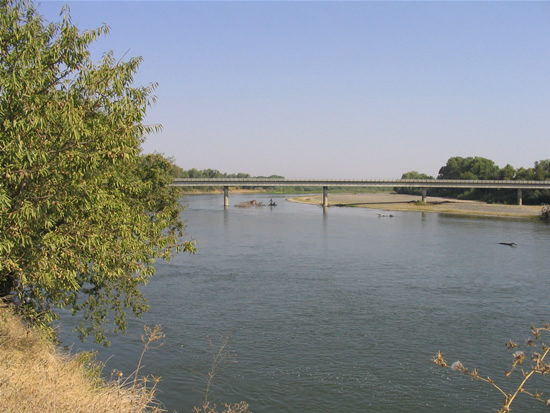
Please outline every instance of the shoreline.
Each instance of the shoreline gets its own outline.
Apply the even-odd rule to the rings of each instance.
[[[531,205],[520,206],[518,205],[490,204],[478,201],[460,200],[451,198],[431,197],[426,197],[426,202],[422,204],[420,196],[391,193],[363,193],[333,194],[329,193],[328,198],[329,207],[349,207],[377,209],[387,211],[401,211],[424,212],[440,213],[458,215],[502,218],[531,219],[541,217],[541,206]],[[288,198],[286,199],[291,202],[322,205],[322,195],[306,195]]]

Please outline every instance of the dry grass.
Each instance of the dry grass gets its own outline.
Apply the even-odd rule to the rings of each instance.
[[[195,406],[192,413],[250,413],[249,406],[246,402],[242,401],[241,402],[232,404],[224,403],[219,408],[216,404],[209,400],[211,386],[217,373],[230,354],[228,347],[229,346],[230,338],[227,334],[219,346],[215,346],[211,341],[210,346],[214,351],[211,367],[207,377],[206,387],[204,397],[201,406]]]
[[[99,369],[95,366],[83,355],[70,355],[59,352],[51,342],[40,336],[39,332],[27,328],[9,308],[2,305],[0,309],[0,411],[13,413],[34,412],[46,413],[63,412],[126,412],[130,413],[162,411],[155,402],[154,398],[156,379],[151,380],[146,378],[125,380],[121,377],[114,381],[106,382],[99,377]]]
[[[114,370],[110,381],[101,378],[102,365],[94,361],[92,353],[80,353],[72,355],[59,351],[49,338],[38,330],[27,327],[11,309],[0,301],[0,413],[58,413],[62,412],[81,413],[125,413],[166,412],[154,398],[159,377],[151,376],[139,376],[144,354],[149,350],[160,347],[164,334],[159,326],[151,327],[145,326],[142,337],[143,349],[134,372],[125,378],[121,372]],[[212,382],[218,370],[228,355],[229,336],[215,351],[211,369],[208,375],[204,399],[200,406],[193,409],[193,413],[250,413],[247,403],[222,404],[218,406],[208,399]]]

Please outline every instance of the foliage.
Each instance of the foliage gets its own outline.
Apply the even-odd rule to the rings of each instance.
[[[195,168],[185,170],[175,165],[171,175],[175,178],[210,178],[214,179],[219,178],[239,178],[244,179],[248,178],[269,179],[286,179],[280,175],[262,176],[252,176],[247,173],[223,173],[217,170],[210,169],[198,170]],[[317,186],[258,186],[256,187],[245,187],[253,191],[274,193],[287,194],[316,193],[320,192],[321,188]],[[184,192],[202,192],[221,191],[222,187],[202,187],[181,187]],[[353,187],[353,192],[371,192],[390,191],[392,188],[380,187],[371,188],[361,187]],[[332,193],[340,192],[349,193],[351,187],[330,187]]]
[[[211,169],[197,170],[196,168],[192,168],[188,170],[185,170],[179,167],[174,172],[173,178],[251,178],[250,174],[246,173],[232,173],[234,174],[223,173],[217,170]]]
[[[498,411],[500,413],[506,413],[511,411],[511,405],[520,393],[529,396],[538,401],[550,406],[550,399],[545,399],[542,392],[528,390],[527,383],[534,375],[545,375],[550,374],[550,365],[546,361],[546,357],[550,351],[550,347],[541,341],[541,335],[550,333],[550,325],[547,324],[542,328],[531,327],[533,337],[527,340],[527,346],[533,348],[528,368],[523,364],[527,360],[525,352],[517,349],[521,346],[511,340],[506,343],[507,350],[515,350],[512,355],[513,359],[510,370],[505,372],[505,379],[510,380],[514,372],[520,371],[519,383],[513,391],[506,391],[503,386],[497,384],[494,380],[489,377],[481,376],[475,368],[471,371],[465,367],[460,361],[455,361],[449,366],[439,351],[433,361],[438,365],[445,368],[449,368],[470,376],[472,379],[481,381],[489,384],[495,389],[503,395],[504,399],[502,406]]]
[[[445,165],[440,168],[439,173],[436,179],[504,180],[550,180],[550,159],[535,162],[533,168],[515,168],[509,164],[500,169],[492,160],[481,157],[450,157]],[[517,200],[517,191],[513,189],[471,189],[429,188],[430,195],[464,199],[480,200],[491,203],[500,203],[515,204]],[[186,170],[175,166],[173,177],[178,178],[251,178],[250,174],[246,173],[230,174],[211,169],[199,170],[194,168]],[[538,205],[542,203],[550,203],[550,190],[523,190],[523,204]],[[300,186],[294,187],[280,186],[278,187],[254,187],[249,189],[267,191],[271,193],[319,193],[320,187],[306,187]],[[410,171],[403,174],[401,179],[435,179],[431,176],[417,171]],[[397,193],[406,194],[421,195],[423,189],[411,187],[396,187],[392,189]],[[206,191],[221,190],[221,188],[209,187],[184,187],[184,191]],[[350,192],[350,187],[331,187],[330,192]],[[353,189],[354,192],[372,192],[373,188],[358,187]],[[375,191],[388,191],[392,188],[374,188]],[[277,175],[273,175],[268,178],[284,179],[284,177]],[[267,178],[259,176],[254,178]]]
[[[499,167],[491,160],[481,157],[469,157],[465,158],[459,157],[451,157],[443,167],[439,169],[438,179],[481,179],[485,180],[498,179]]]
[[[448,159],[447,163],[440,168],[437,179],[493,180],[550,180],[550,159],[535,162],[534,168],[520,168],[516,169],[508,163],[504,168],[499,168],[493,161],[482,157],[462,157],[456,156]],[[492,203],[506,203],[513,204],[517,202],[517,191],[512,189],[470,189],[434,188],[429,190],[431,195],[464,199],[479,200]],[[550,190],[523,190],[523,203],[534,205],[545,203],[550,203]],[[402,179],[430,179],[427,175],[414,171],[403,174]],[[420,194],[416,188],[396,188],[397,192],[401,193]]]
[[[176,167],[171,175],[175,178],[243,178],[250,178],[250,174],[246,173],[239,173],[233,174],[223,173],[217,170],[211,169],[197,170],[196,168],[192,168],[188,170],[185,170],[180,167]],[[215,187],[184,187],[181,189],[185,192],[194,191],[204,191],[208,192],[220,189]]]
[[[533,170],[534,174],[534,179],[537,180],[545,180],[550,179],[550,159],[546,159],[546,160],[537,161],[535,162]]]
[[[0,296],[9,295],[25,316],[38,322],[47,323],[56,317],[52,306],[68,307],[83,317],[79,329],[82,338],[93,333],[97,341],[106,343],[105,328],[121,331],[126,328],[126,311],[138,315],[148,308],[139,289],[154,273],[153,264],[156,258],[169,259],[175,250],[194,251],[193,243],[181,242],[183,226],[180,220],[179,190],[169,186],[173,165],[160,155],[140,156],[140,147],[146,134],[159,128],[142,124],[148,106],[155,100],[152,94],[155,85],[133,87],[133,77],[142,59],[116,60],[111,52],[105,54],[101,61],[93,63],[88,46],[109,29],[105,26],[81,33],[72,23],[68,11],[63,10],[61,22],[46,23],[31,3],[23,0],[0,1]]]
[[[459,157],[450,157],[445,166],[441,167],[437,179],[454,179],[477,180],[494,180],[499,178],[499,167],[491,160],[481,157],[469,157],[465,158]],[[480,189],[471,189],[467,190],[459,189],[439,189],[433,192],[443,196],[448,196],[466,199],[482,199],[488,190]]]
[[[434,179],[433,177],[426,174],[415,171],[409,171],[402,175],[401,179]],[[396,193],[403,194],[422,195],[422,188],[406,187],[397,187],[393,189]]]

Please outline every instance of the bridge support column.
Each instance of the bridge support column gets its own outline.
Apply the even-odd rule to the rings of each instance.
[[[224,186],[224,209],[227,209],[229,206],[229,188],[228,186]]]
[[[425,203],[426,202],[427,192],[427,188],[422,188],[422,203]]]
[[[517,193],[517,204],[520,206],[522,206],[522,189],[520,188],[518,188]]]
[[[322,204],[323,208],[329,207],[328,206],[328,188],[327,186],[323,186],[323,202]]]

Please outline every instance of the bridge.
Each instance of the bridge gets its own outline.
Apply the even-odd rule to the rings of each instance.
[[[522,205],[522,190],[550,189],[550,180],[542,181],[510,180],[477,180],[443,179],[407,179],[385,180],[351,179],[289,179],[267,178],[176,178],[171,185],[186,187],[215,186],[224,188],[224,208],[229,207],[229,187],[259,187],[296,186],[323,187],[323,207],[328,207],[328,187],[413,187],[422,189],[422,202],[426,201],[427,188],[467,188],[516,189],[518,205]]]

